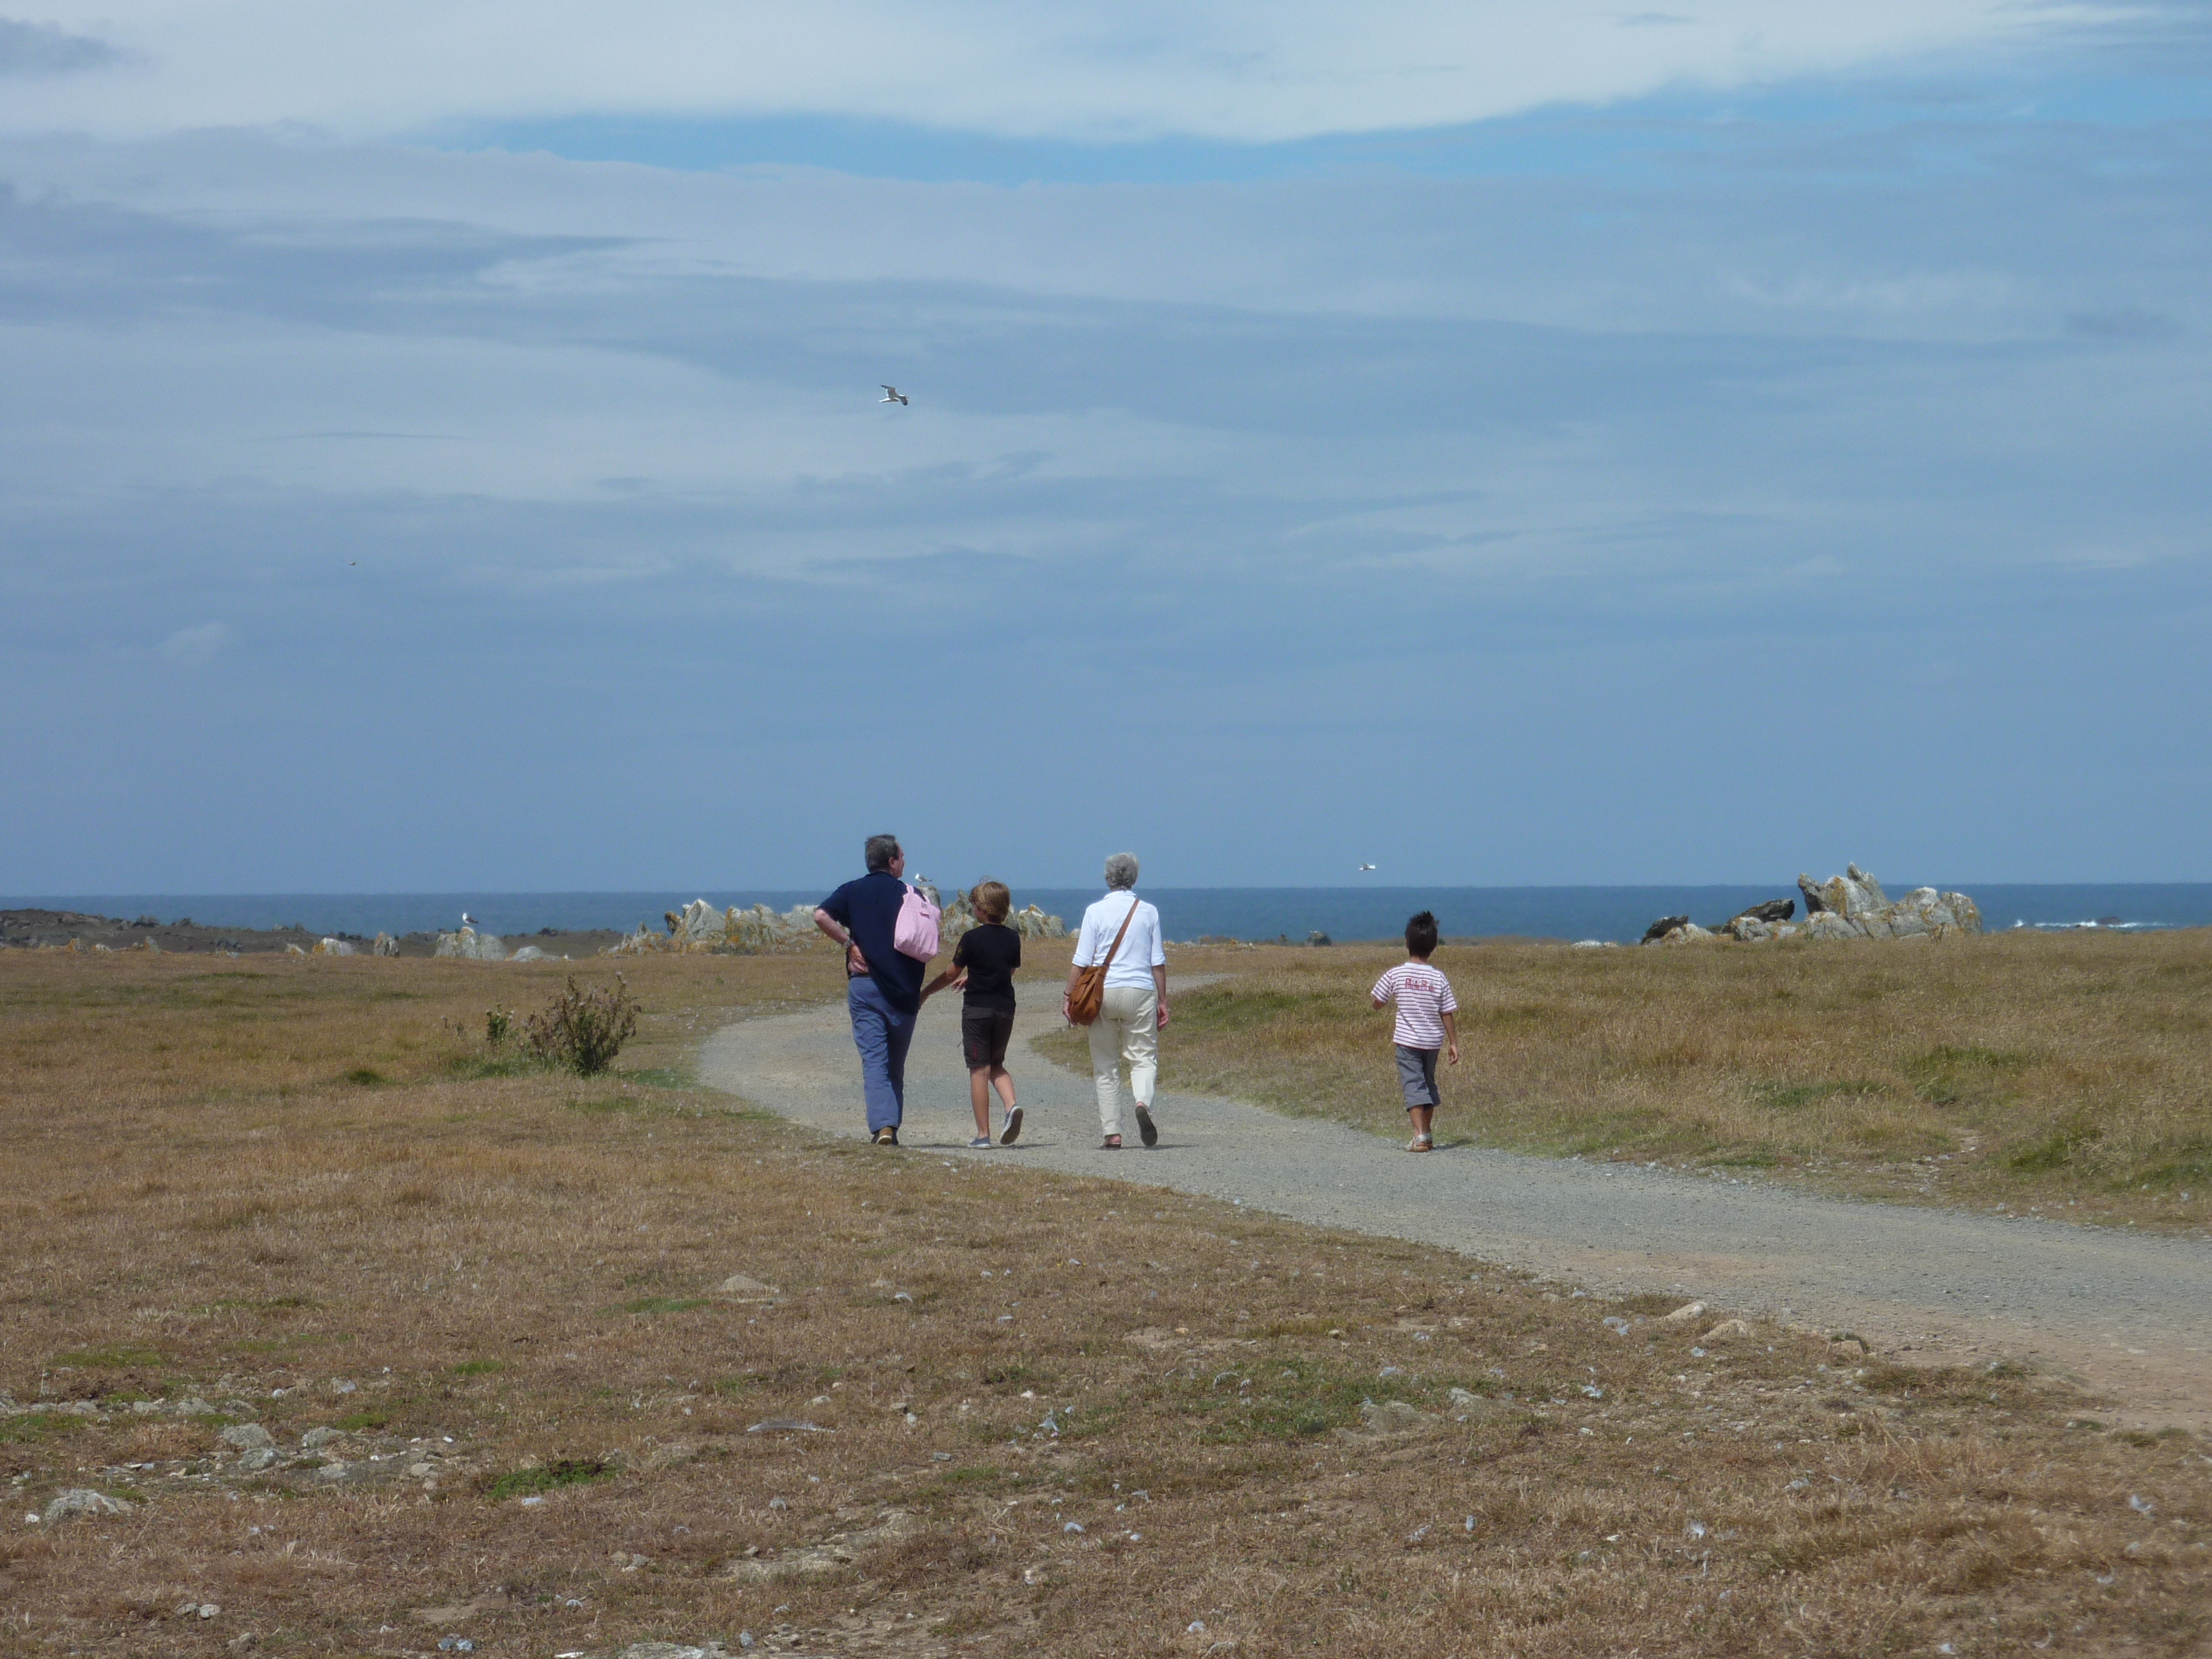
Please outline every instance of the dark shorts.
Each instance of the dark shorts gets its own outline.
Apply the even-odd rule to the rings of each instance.
[[[1407,1109],[1440,1105],[1436,1078],[1439,1051],[1394,1045],[1401,1090]]]
[[[961,1018],[962,1046],[967,1066],[971,1071],[1003,1065],[1014,1023],[1014,1011],[986,1007],[963,1006]]]

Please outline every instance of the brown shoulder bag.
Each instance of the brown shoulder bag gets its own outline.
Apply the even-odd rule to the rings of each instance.
[[[1068,1018],[1072,1025],[1088,1026],[1095,1023],[1102,1011],[1107,970],[1118,951],[1135,913],[1138,903],[1133,890],[1133,903],[1105,956],[1099,963],[1079,970],[1067,997]]]

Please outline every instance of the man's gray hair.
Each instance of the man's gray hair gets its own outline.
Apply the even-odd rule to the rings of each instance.
[[[887,872],[892,860],[902,850],[897,838],[894,835],[881,834],[869,836],[865,844],[864,854],[866,867],[870,873]]]
[[[1139,861],[1133,854],[1125,852],[1110,854],[1105,861],[1103,873],[1106,884],[1109,890],[1126,890],[1133,888],[1139,878]]]

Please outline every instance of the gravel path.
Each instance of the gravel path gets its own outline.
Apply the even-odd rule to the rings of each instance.
[[[903,1141],[908,1151],[1120,1179],[1228,1200],[1298,1221],[1443,1245],[1480,1259],[1607,1291],[1676,1291],[1725,1308],[1853,1330],[1879,1348],[1943,1361],[2028,1357],[2114,1393],[2131,1420],[2212,1427],[2212,1247],[2204,1243],[1938,1210],[1827,1200],[1774,1187],[1612,1164],[1542,1159],[1450,1144],[1451,1109],[1439,1115],[1440,1152],[1416,1158],[1389,1141],[1326,1121],[1287,1117],[1221,1097],[1164,1093],[1156,1103],[1160,1146],[1116,1152],[1100,1152],[1092,1085],[1029,1051],[1026,1041],[1058,1020],[1025,1012],[1010,1058],[1026,1115],[1018,1146],[971,1153],[966,1077],[957,1050],[957,1000],[948,995],[927,1006],[910,1058]],[[858,1064],[842,1005],[726,1026],[706,1042],[701,1081],[830,1135],[864,1133]]]

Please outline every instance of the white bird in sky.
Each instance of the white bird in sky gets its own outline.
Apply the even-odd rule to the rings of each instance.
[[[1370,872],[1376,871],[1376,867],[1374,864],[1364,862],[1359,865],[1358,869],[1360,872]]]
[[[880,383],[886,395],[878,402],[887,404],[895,402],[903,406],[909,403],[908,398],[900,393],[895,386]]]

